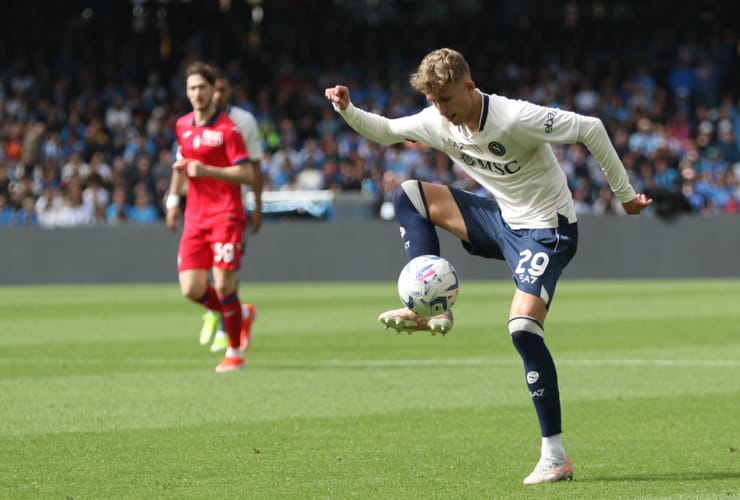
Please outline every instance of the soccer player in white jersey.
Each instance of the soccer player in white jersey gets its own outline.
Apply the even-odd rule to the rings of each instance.
[[[246,195],[250,187],[254,197],[255,209],[249,214],[249,232],[253,235],[257,233],[261,227],[262,213],[262,174],[261,169],[262,147],[257,121],[251,113],[241,108],[231,105],[232,90],[229,79],[220,74],[215,81],[214,99],[219,109],[223,110],[238,127],[248,151],[255,181],[251,186],[242,185],[244,206],[247,206]],[[201,345],[207,345],[213,339],[210,350],[214,352],[226,349],[229,341],[228,336],[223,326],[223,321],[220,314],[208,309],[203,316],[203,324],[199,338]],[[249,342],[251,335],[251,326],[257,314],[256,308],[251,303],[245,303],[242,309],[242,313],[248,326],[241,340],[241,348],[245,351],[249,346]]]
[[[359,109],[351,103],[349,88],[341,85],[325,89],[325,96],[351,127],[364,136],[383,145],[407,140],[420,141],[444,152],[471,177],[491,193],[492,198],[484,198],[452,187],[407,179],[394,193],[393,201],[400,227],[403,244],[409,258],[425,254],[441,254],[436,225],[458,237],[468,252],[486,258],[504,259],[509,265],[516,288],[510,309],[508,327],[513,343],[523,360],[526,381],[539,422],[542,437],[540,458],[534,469],[523,481],[526,485],[572,478],[573,467],[562,443],[561,411],[556,369],[551,355],[544,342],[544,324],[558,278],[576,251],[578,233],[574,205],[564,176],[549,143],[583,143],[601,165],[609,184],[628,214],[638,214],[653,201],[642,194],[636,194],[601,121],[593,117],[482,92],[476,88],[464,57],[454,49],[442,48],[427,54],[410,80],[412,86],[426,96],[432,105],[414,115],[391,119]],[[383,312],[379,318],[381,322],[400,331],[448,332],[454,324],[451,312],[429,318],[419,317],[407,308]]]

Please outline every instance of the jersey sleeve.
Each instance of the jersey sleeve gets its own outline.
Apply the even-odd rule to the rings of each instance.
[[[178,160],[182,159],[183,157],[181,150],[181,141],[182,131],[180,125],[180,121],[178,120],[175,125],[175,137],[176,139],[173,145],[173,154],[175,159]]]
[[[224,139],[224,144],[227,156],[231,164],[234,165],[248,161],[250,158],[243,138],[238,127],[234,124],[233,126],[227,129]]]
[[[519,101],[518,119],[514,120],[513,126],[520,132],[525,141],[534,148],[543,142],[571,144],[577,142],[583,143],[592,155],[599,163],[605,175],[610,186],[619,200],[623,203],[634,199],[636,194],[629,182],[628,175],[611,142],[602,122],[598,118],[586,116],[570,111],[541,106],[523,101]]]
[[[512,115],[512,126],[523,139],[534,148],[543,142],[565,144],[571,144],[579,141],[579,114],[570,111],[537,105],[533,103],[522,101],[516,101],[515,108],[516,112]]]
[[[624,203],[632,200],[636,197],[636,193],[631,185],[625,168],[611,142],[604,126],[599,118],[582,116],[579,131],[579,142],[583,143],[600,165],[611,188],[620,202]]]
[[[433,147],[439,147],[439,134],[430,133],[428,108],[416,114],[392,119],[363,110],[351,104],[344,111],[334,107],[350,126],[357,132],[367,138],[384,145],[402,142],[408,140],[425,142]]]
[[[249,114],[245,114],[245,123],[243,127],[240,127],[250,160],[260,160],[262,156],[262,150],[260,134],[257,122],[253,115]]]

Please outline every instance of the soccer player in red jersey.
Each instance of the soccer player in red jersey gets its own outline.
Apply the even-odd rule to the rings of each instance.
[[[254,210],[248,213],[249,235],[255,235],[261,227],[262,213],[262,174],[261,170],[262,148],[259,127],[254,115],[240,107],[231,105],[232,88],[229,79],[222,73],[216,80],[215,84],[214,99],[218,108],[237,124],[246,145],[255,178],[250,186],[254,199]],[[225,330],[223,321],[218,311],[206,310],[203,314],[203,325],[199,334],[199,341],[201,345],[206,345],[213,340],[210,350],[216,352],[228,348],[228,335]],[[240,347],[244,351],[248,350],[251,333],[251,328],[257,316],[257,308],[252,304],[244,304],[242,310],[244,321],[250,323],[243,328]],[[247,186],[242,186],[243,201],[246,207]]]
[[[238,296],[238,273],[240,269],[246,217],[241,194],[241,184],[251,184],[254,180],[254,173],[249,162],[250,158],[238,127],[225,113],[219,111],[213,98],[217,74],[214,68],[202,62],[194,62],[186,70],[186,94],[194,110],[178,119],[175,129],[181,157],[174,162],[170,188],[165,201],[167,226],[173,231],[177,229],[180,216],[180,193],[187,180],[187,195],[184,213],[184,225],[178,251],[178,277],[182,294],[187,298],[223,315],[225,329],[229,337],[229,344],[224,359],[216,368],[217,372],[235,371],[244,368],[244,357],[240,346],[242,329],[247,326],[242,317],[242,305]],[[213,286],[208,281],[209,269],[213,275]]]

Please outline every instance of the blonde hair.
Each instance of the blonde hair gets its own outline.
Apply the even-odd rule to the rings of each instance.
[[[451,84],[456,83],[464,78],[470,78],[470,69],[462,54],[452,49],[446,48],[442,48],[433,51],[426,55],[421,62],[416,72],[411,75],[410,82],[413,88],[427,95],[433,95],[437,94]]]

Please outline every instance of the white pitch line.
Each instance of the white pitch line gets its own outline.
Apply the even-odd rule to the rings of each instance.
[[[520,365],[521,361],[517,359],[473,358],[463,358],[459,359],[386,359],[364,360],[342,360],[336,359],[313,361],[287,360],[264,361],[260,360],[251,360],[250,365],[255,368],[293,367],[297,369],[308,368],[409,367],[448,366],[452,367],[481,366],[499,366]],[[34,365],[38,364],[71,366],[113,364],[149,366],[178,365],[198,366],[204,364],[204,358],[82,358],[74,359],[52,358],[0,358],[0,365]],[[740,367],[740,360],[684,360],[652,359],[580,359],[570,360],[556,360],[556,366],[636,366],[661,367]]]
[[[455,359],[427,360],[400,359],[396,360],[330,360],[315,364],[334,367],[348,366],[355,367],[385,367],[422,366],[477,366],[518,365],[522,362],[517,359],[506,360],[502,359]],[[711,367],[740,367],[740,360],[622,360],[618,359],[608,360],[556,360],[556,365],[605,366],[660,366],[677,367],[688,366]]]

